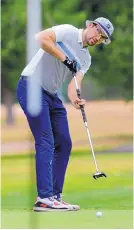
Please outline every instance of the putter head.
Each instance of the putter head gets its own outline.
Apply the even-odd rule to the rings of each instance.
[[[97,173],[93,174],[93,178],[96,179],[102,177],[107,177],[105,173],[101,172],[95,172]]]

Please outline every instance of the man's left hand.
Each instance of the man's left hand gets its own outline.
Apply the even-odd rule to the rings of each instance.
[[[71,101],[73,105],[76,109],[80,109],[80,105],[83,105],[84,108],[86,101],[83,99],[76,98],[74,101]]]
[[[73,61],[71,60],[67,57],[66,58],[63,62],[69,69],[71,72],[76,73],[77,71],[77,63],[74,59]]]

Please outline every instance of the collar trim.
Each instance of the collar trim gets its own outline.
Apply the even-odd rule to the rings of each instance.
[[[78,40],[79,43],[83,43],[82,40],[82,35],[83,29],[79,29]]]

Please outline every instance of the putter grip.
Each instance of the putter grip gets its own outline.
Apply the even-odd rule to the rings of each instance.
[[[84,122],[87,122],[86,116],[85,112],[84,107],[83,105],[80,105],[80,107],[83,119]],[[78,98],[81,99],[81,97],[80,90],[78,89],[76,89]]]

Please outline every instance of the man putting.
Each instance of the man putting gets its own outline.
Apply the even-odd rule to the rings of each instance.
[[[108,19],[100,17],[93,21],[86,21],[86,29],[79,29],[71,25],[58,25],[40,32],[36,36],[37,41],[40,42],[41,47],[31,61],[23,71],[19,80],[17,90],[17,98],[26,116],[35,141],[36,157],[36,171],[37,189],[38,195],[33,210],[36,211],[62,211],[79,210],[80,206],[66,203],[62,199],[62,193],[65,175],[72,147],[72,144],[69,132],[67,116],[67,112],[57,94],[57,91],[63,83],[65,79],[70,78],[70,82],[68,86],[68,96],[72,104],[76,109],[80,109],[80,105],[85,105],[85,100],[77,98],[73,76],[75,72],[79,88],[81,88],[81,84],[83,77],[88,70],[91,64],[91,57],[88,50],[88,46],[93,46],[101,43],[108,44],[110,43],[110,37],[114,29],[112,24]],[[40,85],[41,85],[42,95],[41,102],[41,110],[40,114],[36,116],[32,116],[27,109],[27,92],[28,78]],[[37,73],[41,62],[43,65],[43,75],[40,79]]]

